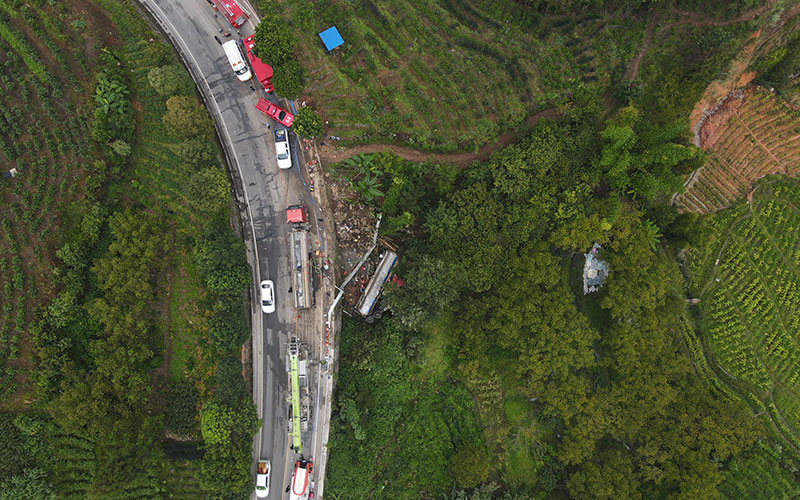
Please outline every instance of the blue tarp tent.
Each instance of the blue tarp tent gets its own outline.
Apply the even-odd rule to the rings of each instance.
[[[330,51],[342,45],[344,41],[340,34],[335,26],[334,26],[318,34],[323,42],[327,50]]]

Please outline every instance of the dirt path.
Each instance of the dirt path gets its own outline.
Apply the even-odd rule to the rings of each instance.
[[[702,27],[706,26],[717,27],[735,24],[751,20],[761,15],[774,6],[777,0],[770,0],[764,5],[746,12],[734,19],[723,21],[706,20],[696,18],[696,13],[674,9],[672,12],[685,18],[665,25],[659,28],[655,35],[656,37],[660,36],[663,32],[675,26],[683,24],[691,24],[696,27]],[[643,59],[652,41],[657,17],[655,11],[650,18],[647,34],[642,48],[636,58],[632,61],[627,77],[630,81],[636,79]]]
[[[649,20],[647,32],[643,46],[641,50],[631,65],[627,73],[626,78],[628,80],[635,80],[638,74],[644,56],[649,48],[651,42],[655,31],[656,22],[658,14],[654,11]]]
[[[328,143],[318,148],[319,153],[324,163],[329,164],[336,163],[356,154],[367,154],[386,151],[391,151],[403,158],[417,162],[432,161],[455,164],[461,167],[466,167],[475,161],[485,161],[496,151],[515,142],[518,138],[515,132],[507,132],[500,135],[497,141],[492,144],[485,145],[476,152],[452,153],[427,153],[404,146],[389,144],[368,144],[347,148],[337,149]],[[531,116],[526,121],[526,125],[533,127],[541,118],[555,118],[559,116],[558,108],[549,108]]]

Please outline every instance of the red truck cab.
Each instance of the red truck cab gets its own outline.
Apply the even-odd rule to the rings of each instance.
[[[249,60],[257,78],[261,83],[267,92],[272,93],[274,89],[271,79],[273,75],[273,70],[271,66],[265,63],[254,55],[252,49],[255,44],[254,39],[254,34],[244,39],[243,43],[246,49]]]
[[[228,21],[234,28],[238,29],[246,23],[250,16],[237,4],[235,0],[214,0],[214,6]]]
[[[297,225],[301,225],[308,222],[307,208],[305,204],[299,204],[297,205],[292,205],[287,208],[287,223]]]

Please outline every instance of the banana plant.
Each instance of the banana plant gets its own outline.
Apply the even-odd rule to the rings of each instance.
[[[129,92],[122,84],[116,81],[101,78],[96,89],[95,99],[96,105],[107,114],[112,113],[120,114],[124,112],[126,101],[126,97]]]

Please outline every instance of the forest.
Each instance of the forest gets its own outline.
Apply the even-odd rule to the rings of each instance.
[[[646,498],[665,495],[677,498],[715,498],[730,459],[750,452],[765,435],[744,404],[716,392],[697,377],[682,336],[681,318],[687,314],[683,291],[685,284],[672,249],[700,237],[680,214],[660,215],[671,223],[660,228],[647,216],[648,200],[664,193],[643,191],[636,202],[621,193],[638,189],[639,181],[620,183],[620,178],[636,179],[642,173],[623,170],[617,163],[621,151],[609,130],[626,129],[646,150],[661,149],[664,168],[649,168],[649,174],[688,167],[697,153],[663,128],[638,134],[629,126],[621,126],[635,110],[624,108],[604,125],[588,112],[599,109],[599,96],[586,92],[567,115],[558,120],[541,122],[525,140],[461,172],[438,165],[412,163],[385,152],[361,159],[383,178],[386,237],[402,238],[404,260],[398,271],[408,284],[389,293],[394,315],[375,328],[348,319],[342,334],[342,365],[331,454],[329,492],[338,498],[434,498],[449,492],[454,484],[462,491],[493,481],[502,483],[512,498]],[[578,300],[570,274],[573,257],[594,242],[600,243],[612,271],[602,292]],[[649,189],[671,189],[670,172],[641,183]],[[393,221],[411,212],[415,223],[397,226]],[[374,470],[374,477],[363,478],[363,468]]]

